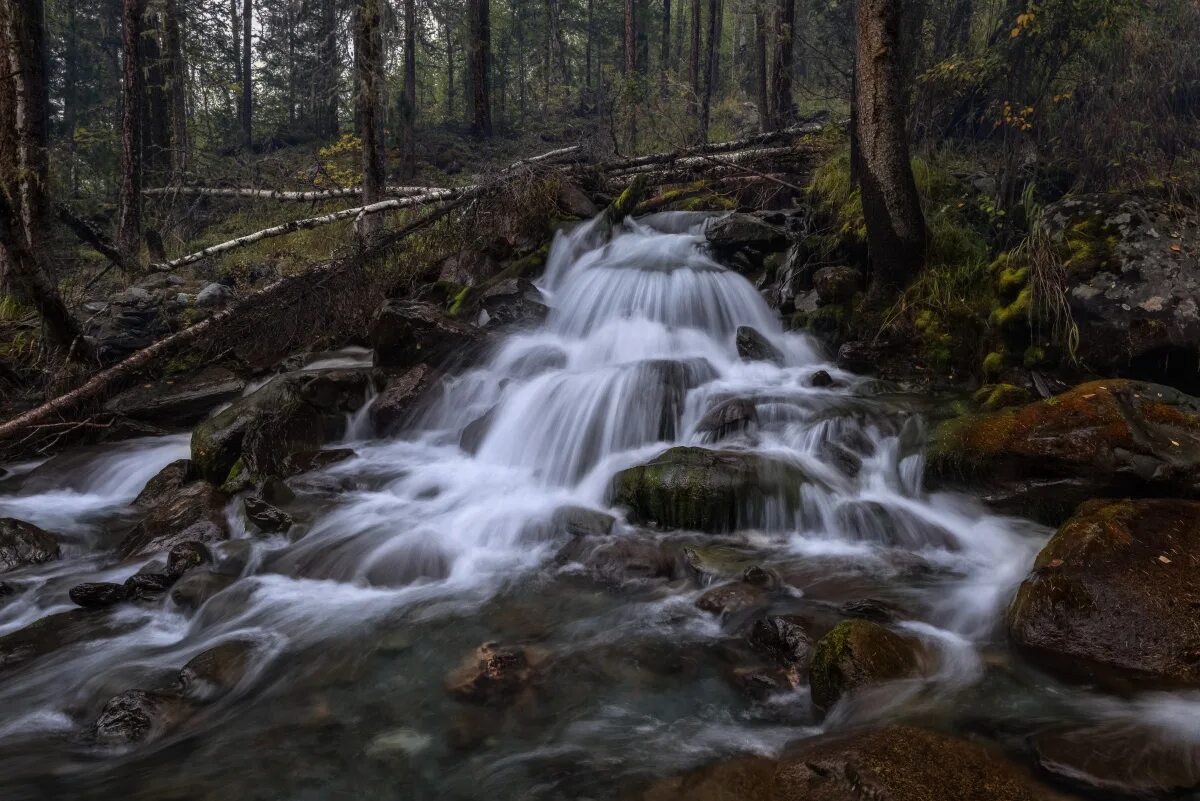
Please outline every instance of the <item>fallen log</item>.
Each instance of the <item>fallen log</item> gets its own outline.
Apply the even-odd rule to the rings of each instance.
[[[68,207],[61,203],[55,203],[54,208],[57,217],[83,242],[91,247],[103,256],[110,262],[110,266],[115,266],[124,271],[131,272],[135,271],[135,266],[127,264],[117,247],[103,233],[90,223],[77,215]],[[107,271],[107,267],[100,275]]]
[[[364,258],[393,246],[402,239],[432,224],[460,205],[464,199],[456,198],[393,232],[389,232],[361,254],[327,263],[300,274],[282,278],[242,298],[226,309],[143,348],[116,364],[98,372],[81,385],[1,424],[0,429],[0,451],[7,450],[19,435],[72,420],[78,423],[79,413],[89,408],[97,408],[112,395],[133,384],[144,373],[188,347],[220,333],[222,327],[238,324],[239,319],[264,311],[296,289],[316,285],[364,263]]]
[[[227,197],[265,199],[281,201],[311,202],[346,197],[358,196],[362,194],[362,187],[354,187],[320,190],[293,191],[289,190],[224,187],[177,186],[148,188],[143,190],[143,194],[150,196],[173,196],[177,195],[209,197]],[[422,195],[441,188],[437,187],[403,186],[386,187],[384,194],[396,197],[408,197]]]
[[[423,195],[382,201],[364,206],[355,207],[313,217],[290,221],[229,240],[167,262],[152,264],[149,269],[162,272],[170,271],[225,252],[250,245],[263,240],[352,218],[356,219],[364,215],[421,205],[451,198],[462,194],[461,190],[438,189]]]

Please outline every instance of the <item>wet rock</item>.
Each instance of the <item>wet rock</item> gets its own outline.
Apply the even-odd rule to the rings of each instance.
[[[577,184],[570,182],[564,182],[559,185],[555,200],[559,210],[565,213],[585,220],[590,219],[598,214],[600,210],[596,205]]]
[[[124,586],[127,596],[130,600],[143,600],[150,601],[157,600],[163,596],[176,581],[176,577],[163,573],[138,573],[127,579]]]
[[[247,519],[261,531],[265,533],[274,533],[287,531],[292,525],[292,518],[285,512],[259,498],[247,497],[244,501],[244,507]]]
[[[706,545],[696,544],[683,548],[682,555],[688,569],[695,573],[702,584],[707,584],[712,579],[726,579],[742,576],[755,560],[758,555],[741,548],[720,544]]]
[[[877,624],[862,620],[851,620],[841,623],[818,641],[813,656],[809,674],[813,702],[818,708],[828,709],[846,694],[870,685],[917,676],[920,671],[919,648],[911,641]]]
[[[40,564],[61,558],[61,550],[57,540],[53,535],[30,523],[13,518],[0,518],[0,573],[29,565]]]
[[[0,582],[0,600],[14,595],[17,591],[17,587],[11,583],[7,582]]]
[[[106,610],[77,609],[44,617],[23,628],[0,637],[0,672],[13,669],[56,650],[82,642],[120,634],[136,625],[126,621],[114,621]]]
[[[696,607],[712,614],[728,616],[766,605],[768,597],[764,589],[745,582],[732,582],[711,589],[702,594],[696,602]]]
[[[129,533],[118,547],[118,553],[123,558],[167,550],[180,543],[191,541],[210,543],[228,538],[228,526],[224,511],[228,497],[207,481],[194,481],[159,501]]]
[[[295,500],[296,494],[281,478],[272,476],[263,480],[258,489],[258,495],[266,502],[276,506],[290,503]],[[289,468],[297,466],[295,457],[305,458],[307,454],[298,454],[291,456],[285,466]],[[318,451],[317,454],[328,453],[333,454],[337,451]],[[344,451],[348,451],[350,456],[355,455],[348,449],[338,449]],[[300,474],[308,470],[299,470]]]
[[[389,300],[376,311],[369,328],[368,337],[374,352],[374,363],[377,367],[406,368],[424,363],[433,367],[439,366],[468,347],[481,341],[482,333],[476,328],[449,317],[438,307],[428,303],[394,300]]]
[[[389,380],[383,391],[373,401],[369,411],[375,430],[379,435],[384,436],[394,433],[409,421],[419,406],[420,401],[435,381],[435,371],[427,364],[417,364],[398,376]]]
[[[1007,615],[1011,641],[1037,664],[1065,678],[1089,682],[1117,691],[1200,686],[1200,587],[1194,579],[1200,569],[1200,502],[1173,500],[1092,501],[1081,506],[1039,554],[1032,571],[1019,588]]]
[[[678,561],[673,553],[661,543],[651,540],[624,536],[597,543],[591,537],[577,537],[561,549],[555,557],[559,564],[580,563],[594,579],[607,584],[621,584],[625,582],[677,578],[681,572]]]
[[[1042,214],[1042,227],[1052,242],[1061,247],[1067,283],[1066,297],[1079,332],[1078,356],[1087,367],[1103,375],[1113,374],[1167,384],[1196,395],[1200,393],[1200,216],[1193,210],[1183,212],[1159,199],[1143,196],[1109,193],[1073,195],[1047,207]]]
[[[276,377],[253,393],[234,402],[230,407],[200,424],[193,432],[191,443],[191,459],[198,475],[215,484],[222,485],[231,480],[278,475],[284,462],[293,454],[318,450],[327,441],[344,433],[347,414],[358,410],[365,402],[371,384],[369,375],[364,370],[327,370],[285,374]]]
[[[233,288],[220,283],[213,283],[206,285],[195,297],[195,306],[202,308],[220,308],[232,302],[236,297],[236,292]]]
[[[740,358],[747,361],[763,361],[782,366],[784,362],[784,354],[763,335],[754,328],[747,326],[739,326],[736,331],[736,347]]]
[[[240,639],[224,642],[193,657],[180,671],[179,681],[182,695],[188,699],[203,703],[211,702],[229,693],[245,678],[251,666],[255,645],[253,641]]]
[[[747,452],[710,450],[696,447],[675,447],[645,464],[622,471],[613,480],[612,503],[626,507],[634,521],[653,523],[666,528],[680,528],[711,532],[723,532],[745,527],[759,527],[783,524],[778,512],[798,509],[801,487],[810,480],[801,469],[790,463]]]
[[[912,549],[919,549],[931,546],[951,551],[960,550],[959,541],[953,533],[937,524],[911,512],[902,506],[858,499],[850,499],[838,504],[834,516],[837,526],[847,537],[860,541],[877,543],[885,546]]]
[[[865,620],[880,624],[895,622],[903,613],[897,606],[889,602],[878,599],[867,598],[862,600],[849,601],[842,605],[841,610],[848,617]]]
[[[243,574],[254,555],[254,547],[249,539],[236,539],[221,543],[214,551],[214,572],[237,577]]]
[[[828,372],[824,370],[817,370],[809,379],[810,386],[817,388],[825,388],[835,386],[836,382]]]
[[[111,297],[108,302],[95,311],[85,324],[83,333],[95,343],[96,354],[102,364],[112,364],[151,344],[157,339],[170,333],[172,321],[162,299],[139,287],[133,287]]]
[[[1160,730],[1130,719],[1103,722],[1087,726],[1060,728],[1040,733],[1032,738],[1031,743],[1039,766],[1060,781],[1101,797],[1163,798],[1180,796],[1200,789],[1200,747],[1184,738],[1173,741]]]
[[[822,305],[838,304],[850,301],[865,285],[865,278],[861,271],[845,265],[831,265],[816,271],[813,277],[814,287],[817,293],[819,301]]]
[[[481,705],[502,705],[508,703],[519,693],[528,687],[534,672],[527,653],[523,648],[501,646],[495,643],[485,643],[463,661],[446,679],[446,689],[451,695],[460,700]]]
[[[139,743],[159,736],[188,717],[193,711],[191,705],[178,696],[140,690],[130,690],[114,697],[107,702],[88,732],[88,739],[98,745],[113,746]]]
[[[733,398],[718,404],[709,410],[697,424],[697,433],[704,435],[705,442],[714,442],[756,429],[758,425],[757,405],[750,399]]]
[[[870,374],[885,380],[906,380],[912,378],[915,371],[910,358],[904,354],[903,344],[886,340],[856,341],[844,342],[839,348],[836,360],[838,368],[860,374]]]
[[[828,734],[799,741],[787,747],[779,758],[741,757],[711,765],[678,777],[658,781],[642,797],[642,801],[865,801],[869,799],[913,801],[1064,801],[1063,797],[1041,785],[1021,767],[1007,759],[996,749],[926,729],[899,725],[866,730]]]
[[[493,406],[490,410],[465,426],[460,435],[459,444],[464,451],[473,454],[477,453],[488,433],[496,412],[497,406]]]
[[[280,475],[289,477],[323,469],[355,457],[357,452],[349,448],[332,448],[309,451],[302,451],[290,454],[282,462],[279,469]],[[287,486],[278,480],[279,476],[267,476],[262,483],[262,493],[273,492],[277,500],[273,501],[264,494],[264,499],[270,502],[286,502],[295,496]]]
[[[183,577],[171,588],[170,595],[172,602],[182,610],[190,612],[198,609],[211,598],[228,587],[236,581],[236,577],[203,570],[193,570]]]
[[[1062,522],[1081,501],[1097,497],[1142,497],[1147,496],[1200,497],[1200,400],[1163,386],[1117,379],[1088,382],[1047,400],[989,414],[975,414],[947,421],[935,430],[927,460],[927,476],[934,481],[984,490],[986,499],[1002,509],[1034,515],[1048,522]]]
[[[543,345],[531,349],[513,361],[508,368],[508,374],[515,379],[526,379],[534,377],[548,371],[563,368],[567,363],[566,353],[560,348],[549,345]]]
[[[616,518],[609,514],[601,511],[578,506],[568,506],[556,510],[552,519],[554,528],[565,531],[572,536],[589,537],[602,537],[610,534],[616,522]]]
[[[177,493],[194,478],[192,474],[191,462],[187,459],[181,459],[170,463],[148,481],[133,502],[137,506],[146,508],[152,507],[164,502]]]
[[[711,221],[706,227],[705,236],[711,246],[718,251],[729,251],[750,248],[762,252],[766,252],[785,249],[788,244],[787,232],[780,226],[771,224],[752,214],[734,213]]]
[[[169,575],[178,578],[190,570],[212,562],[212,554],[203,543],[192,541],[180,543],[172,547],[168,554],[165,572]]]
[[[494,282],[479,291],[480,325],[488,327],[526,323],[539,322],[545,318],[549,311],[542,293],[527,279],[515,278]]]
[[[974,393],[972,400],[984,411],[991,412],[1010,407],[1025,405],[1038,399],[1028,389],[1011,384],[987,384]]]
[[[178,378],[165,378],[158,381],[134,387],[118,395],[105,404],[105,410],[137,420],[166,427],[184,427],[192,425],[201,420],[215,407],[240,396],[245,387],[245,381],[229,370],[221,367],[210,367],[193,374]]]
[[[71,601],[82,608],[95,609],[111,606],[126,600],[127,592],[123,585],[114,583],[102,582],[98,583],[85,583],[77,585],[70,590],[68,594]]]
[[[812,658],[814,650],[814,644],[802,625],[794,618],[779,616],[768,616],[756,620],[747,639],[752,648],[784,665],[807,669]]]

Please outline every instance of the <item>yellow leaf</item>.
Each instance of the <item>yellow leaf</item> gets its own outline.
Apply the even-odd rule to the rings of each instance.
[[[1013,28],[1011,32],[1010,38],[1016,39],[1015,38],[1019,37],[1020,33],[1021,32],[1019,28]]]
[[[1165,555],[1160,555],[1158,558],[1159,561],[1164,564],[1170,564],[1171,560]]]

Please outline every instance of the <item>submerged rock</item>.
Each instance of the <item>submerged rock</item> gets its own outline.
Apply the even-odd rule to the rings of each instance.
[[[920,672],[919,648],[912,641],[874,623],[862,619],[842,622],[817,642],[810,669],[810,681],[813,703],[820,708],[828,709],[846,694],[870,685],[917,676]]]
[[[229,693],[245,678],[252,664],[251,658],[256,644],[250,640],[239,639],[224,642],[193,657],[180,671],[179,680],[182,693],[186,698],[203,703],[210,702]]]
[[[749,452],[685,447],[671,448],[646,464],[621,471],[613,480],[612,502],[630,509],[631,519],[670,528],[679,528],[722,533],[744,527],[768,527],[786,525],[799,504],[801,487],[810,481],[802,469],[793,464]]]
[[[1101,797],[1172,798],[1200,789],[1200,746],[1183,738],[1175,741],[1155,727],[1130,720],[1115,720],[1084,726],[1058,728],[1037,734],[1031,742],[1039,767],[1060,781]]]
[[[1038,664],[1059,675],[1119,691],[1155,687],[1200,687],[1200,586],[1195,579],[1200,568],[1200,503],[1178,500],[1127,500],[1087,502],[1062,526],[1038,556],[1033,570],[1019,588],[1008,613],[1008,628],[1013,643]]]
[[[779,663],[804,669],[808,667],[812,659],[814,651],[814,643],[803,627],[796,619],[782,616],[768,616],[755,621],[748,638],[749,644],[756,650],[769,656]]]
[[[163,497],[129,533],[118,547],[118,553],[123,558],[166,550],[181,543],[192,541],[211,543],[228,538],[229,532],[224,510],[229,498],[207,481],[193,481],[168,496]]]
[[[337,438],[344,432],[347,414],[356,411],[365,403],[371,383],[367,372],[360,370],[329,370],[286,374],[276,377],[253,393],[236,401],[227,409],[204,422],[194,430],[191,442],[191,459],[198,475],[217,485],[246,476],[263,477],[278,474],[289,457],[296,453],[318,450],[328,440]]]
[[[186,700],[174,695],[140,690],[129,690],[110,699],[88,731],[88,739],[99,745],[115,746],[139,743],[160,735],[192,714],[193,710]]]
[[[376,311],[370,325],[368,335],[374,354],[374,363],[376,367],[407,368],[422,363],[437,367],[453,356],[460,355],[462,350],[481,341],[483,335],[480,330],[448,316],[437,306],[427,303],[396,300],[389,300]]]
[[[703,593],[696,602],[696,607],[710,613],[724,616],[731,615],[767,605],[768,593],[761,587],[743,581],[729,583],[715,587]]]
[[[193,570],[179,580],[171,589],[170,596],[173,603],[181,609],[188,612],[197,610],[211,598],[227,588],[237,580],[236,576],[217,573],[205,570]]]
[[[602,583],[618,585],[628,581],[640,581],[660,579],[672,580],[680,576],[682,572],[679,561],[669,547],[655,540],[631,536],[624,536],[598,541],[593,537],[581,536],[575,538],[558,552],[555,559],[559,564],[578,563],[585,568],[589,576]]]
[[[753,400],[744,398],[733,398],[717,404],[705,413],[697,425],[697,433],[704,435],[706,442],[714,442],[756,429],[758,425],[757,407]]]
[[[40,564],[61,558],[61,550],[58,542],[54,536],[33,524],[13,518],[0,518],[0,573],[29,565]]]
[[[265,533],[285,532],[291,527],[293,522],[290,515],[261,499],[252,496],[245,498],[243,503],[247,519],[261,531]]]
[[[506,647],[493,643],[485,643],[469,656],[447,677],[446,686],[448,692],[460,700],[483,705],[501,705],[507,703],[517,694],[528,687],[534,672],[525,649],[517,647]]]
[[[751,326],[739,326],[736,331],[736,346],[739,357],[747,361],[763,361],[782,366],[785,360],[783,353],[762,334]]]
[[[107,610],[75,609],[42,618],[23,628],[0,637],[0,672],[16,668],[42,656],[64,647],[87,641],[120,634],[131,629],[135,624],[128,621],[115,621]]]
[[[1064,801],[1059,795],[1039,784],[1026,770],[1005,758],[998,750],[927,729],[900,725],[823,735],[791,744],[779,758],[741,757],[708,766],[679,777],[660,780],[642,795],[642,801],[865,801],[870,800],[909,801]]]
[[[945,422],[935,430],[927,461],[927,475],[934,480],[984,489],[988,501],[1006,510],[1033,515],[1050,522],[1061,522],[1079,503],[1090,498],[1144,496],[1200,497],[1200,401],[1168,387],[1118,379],[1092,381],[1047,400],[990,414],[970,415]]]

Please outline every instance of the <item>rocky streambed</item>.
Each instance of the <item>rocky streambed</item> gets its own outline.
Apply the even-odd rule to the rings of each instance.
[[[1095,381],[1043,401],[988,399],[977,413],[943,421],[943,399],[846,371],[806,336],[785,332],[761,293],[729,264],[784,257],[795,232],[784,214],[713,222],[701,215],[662,214],[607,230],[600,220],[555,241],[542,278],[480,289],[481,311],[450,318],[438,305],[397,299],[378,311],[365,348],[290,360],[277,375],[248,379],[217,372],[153,394],[155,419],[198,421],[189,432],[67,452],[40,463],[7,466],[0,497],[0,798],[280,799],[304,798],[997,799],[1181,795],[1200,787],[1200,584],[1200,402],[1175,390],[1132,380]]]

